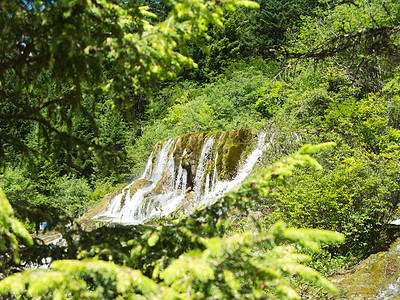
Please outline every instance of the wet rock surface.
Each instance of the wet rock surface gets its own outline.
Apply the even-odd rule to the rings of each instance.
[[[109,204],[110,201],[117,195],[123,191],[123,189],[128,185],[126,184],[121,184],[116,187],[116,188],[113,193],[106,194],[100,202],[94,206],[83,215],[77,222],[82,225],[82,227],[88,230],[92,229],[96,227],[92,219],[94,217],[106,209]]]
[[[238,130],[192,133],[186,134],[161,141],[155,145],[142,177],[128,185],[117,190],[111,195],[107,195],[103,200],[86,214],[85,219],[96,219],[100,221],[113,221],[128,224],[138,224],[149,218],[160,215],[166,215],[177,212],[187,214],[197,206],[207,205],[222,195],[249,175],[253,166],[265,148],[265,138],[266,134],[247,129]]]

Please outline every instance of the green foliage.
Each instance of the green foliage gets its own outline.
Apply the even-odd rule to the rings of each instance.
[[[282,118],[289,115],[302,131],[306,127],[308,132],[314,134],[314,141],[319,142],[333,140],[341,144],[346,144],[354,148],[361,147],[376,154],[398,150],[399,132],[393,126],[397,121],[396,109],[394,105],[397,98],[392,90],[385,88],[381,94],[368,93],[364,95],[359,87],[350,80],[343,70],[332,67],[328,63],[328,66],[315,72],[311,71],[303,66],[297,67],[303,74],[291,80],[275,81],[269,88],[262,88],[267,91],[255,102],[255,107],[265,114],[274,114],[275,118]]]
[[[138,175],[143,170],[148,157],[155,143],[160,140],[190,132],[225,130],[241,128],[261,128],[263,123],[260,114],[253,106],[262,92],[261,87],[269,81],[268,77],[255,68],[247,68],[247,70],[242,70],[230,73],[229,78],[224,78],[200,87],[183,84],[184,90],[180,84],[173,88],[169,87],[165,92],[170,98],[171,105],[166,109],[162,119],[158,119],[142,127],[142,134],[132,146],[127,146],[127,158],[134,167],[133,174]]]
[[[55,192],[56,194],[53,201],[65,209],[63,213],[75,218],[82,216],[85,211],[91,207],[94,204],[86,201],[88,196],[91,192],[91,189],[85,179],[69,178],[68,176],[64,176],[59,178],[55,185],[56,190]]]
[[[289,274],[296,275],[304,280],[308,280],[331,291],[335,291],[335,287],[313,270],[304,266],[300,263],[311,259],[307,256],[297,254],[294,247],[281,245],[286,241],[296,242],[300,240],[302,244],[317,244],[321,241],[342,241],[341,236],[337,234],[323,231],[287,229],[283,223],[277,223],[270,231],[255,236],[252,232],[238,234],[225,238],[212,238],[206,242],[206,249],[201,252],[195,250],[182,255],[164,270],[161,274],[161,278],[175,289],[182,292],[191,291],[191,298],[205,298],[213,296],[220,298],[238,298],[248,297],[256,299],[274,297],[281,299],[299,299],[298,295],[284,278]],[[262,247],[262,251],[254,252],[254,247]]]
[[[385,100],[384,104],[386,107],[386,114],[388,121],[389,126],[395,129],[400,129],[400,116],[399,103],[400,99],[399,94],[399,77],[398,70],[396,70],[391,78],[387,80],[382,90]]]
[[[215,120],[214,111],[203,97],[198,97],[188,103],[177,103],[168,110],[167,116],[163,120],[167,125],[169,127],[175,127],[174,133],[177,135],[183,134],[185,132],[197,132],[209,130],[215,130]]]
[[[4,294],[8,293],[15,296],[25,295],[31,298],[46,299],[51,296],[55,299],[69,299],[73,298],[86,299],[116,299],[120,297],[127,298],[140,295],[145,299],[196,299],[214,296],[235,298],[250,297],[255,299],[269,297],[280,299],[300,299],[297,293],[284,278],[289,275],[296,275],[300,278],[314,283],[332,292],[336,291],[335,287],[317,272],[301,264],[309,260],[309,256],[297,254],[294,247],[281,245],[285,241],[317,244],[321,241],[326,242],[338,242],[343,240],[339,234],[323,231],[287,229],[284,224],[278,223],[270,232],[255,236],[249,232],[224,238],[214,238],[204,241],[206,247],[204,251],[194,250],[182,255],[171,263],[166,269],[159,274],[161,281],[157,282],[143,275],[140,271],[117,265],[113,263],[96,260],[66,260],[53,262],[50,271],[27,271],[8,277],[0,282],[0,293]],[[256,252],[254,248],[261,245],[263,249],[262,253]],[[267,252],[267,245],[271,248]]]
[[[298,0],[283,1],[273,0],[259,0],[260,7],[260,11],[251,12],[252,16],[250,21],[252,30],[252,35],[256,41],[252,42],[256,45],[258,54],[265,58],[270,57],[276,58],[279,50],[288,43],[293,33],[297,31],[303,21],[304,16],[314,16],[316,8],[321,8],[327,5],[334,5],[333,1],[323,3],[314,0],[310,1]]]
[[[201,51],[194,47],[192,57],[198,62],[200,69],[193,72],[188,76],[200,80],[208,80],[212,81],[217,76],[224,73],[224,70],[233,64],[243,59],[250,58],[261,58],[265,60],[282,60],[282,48],[286,47],[295,33],[299,30],[300,26],[303,22],[305,16],[315,16],[317,10],[328,6],[334,7],[337,1],[316,1],[292,0],[288,1],[270,0],[258,0],[257,2],[260,6],[258,10],[239,9],[234,12],[226,14],[226,19],[220,27],[214,26],[210,28],[209,35],[212,37],[206,43],[206,51]]]
[[[388,149],[395,150],[398,146],[398,138],[399,134],[398,130],[389,127],[387,119],[385,115],[386,109],[382,100],[374,95],[370,95],[369,97],[357,102],[349,100],[336,104],[334,108],[331,107],[326,113],[323,125],[325,130],[334,130],[340,134],[350,144],[355,144],[350,141],[357,137],[357,143],[369,150],[377,154]]]
[[[335,287],[315,271],[302,264],[309,260],[309,256],[298,254],[295,244],[313,251],[318,251],[320,242],[343,242],[343,236],[337,233],[315,230],[298,230],[286,227],[283,223],[279,223],[267,231],[257,233],[247,232],[230,236],[224,236],[227,227],[230,213],[234,206],[245,214],[257,204],[250,200],[250,196],[268,196],[274,180],[282,181],[293,172],[295,166],[322,167],[308,154],[333,146],[329,144],[316,146],[306,145],[296,153],[275,164],[257,176],[248,180],[234,193],[229,194],[212,205],[196,211],[188,216],[183,216],[169,224],[157,227],[141,225],[130,228],[110,228],[104,227],[89,233],[80,232],[80,248],[75,250],[79,258],[94,257],[83,261],[65,260],[53,262],[49,270],[26,271],[8,277],[0,282],[0,293],[14,297],[25,296],[32,298],[47,298],[51,295],[57,299],[68,299],[72,298],[87,299],[95,298],[106,299],[114,299],[132,297],[136,295],[154,299],[195,299],[216,296],[220,298],[257,298],[300,299],[287,278],[296,275],[299,279],[311,282],[330,291],[335,291]]]
[[[288,50],[292,57],[301,58],[326,59],[332,57],[334,64],[345,70],[351,81],[361,88],[363,93],[377,92],[382,88],[384,81],[390,74],[399,61],[392,54],[398,52],[399,26],[398,1],[375,1],[369,2],[359,0],[337,5],[331,9],[319,11],[318,18],[306,17],[303,24]]]
[[[263,87],[261,89],[262,94],[257,100],[254,106],[262,115],[264,117],[269,118],[273,117],[282,103],[284,98],[285,90],[287,87],[285,82],[281,81],[274,81],[272,85],[273,86]]]
[[[119,174],[125,179],[131,175],[131,168],[138,168],[142,165],[120,164],[126,148],[133,145],[138,133],[133,122],[136,117],[143,117],[149,94],[155,81],[175,77],[175,73],[185,67],[192,67],[196,65],[188,55],[185,44],[188,39],[197,42],[207,37],[205,32],[210,24],[221,24],[224,8],[233,11],[236,6],[257,7],[256,3],[248,1],[226,1],[218,5],[211,1],[185,1],[165,3],[170,9],[156,20],[150,11],[160,11],[161,4],[152,3],[148,9],[139,2],[98,0],[94,1],[20,1],[4,4],[0,11],[1,40],[0,45],[0,94],[2,101],[0,108],[0,167],[5,167],[8,162],[12,168],[21,168],[24,178],[12,177],[10,169],[4,169],[10,180],[3,179],[3,187],[13,181],[10,187],[5,188],[19,216],[34,218],[36,222],[40,221],[40,210],[51,209],[51,216],[67,214],[74,216],[80,215],[85,208],[72,207],[86,203],[85,199],[78,200],[77,195],[84,197],[100,179]],[[82,191],[71,196],[70,185],[75,179]],[[14,191],[15,184],[24,185],[19,191]],[[82,187],[90,183],[91,187]]]
[[[78,261],[76,260],[62,260],[53,262],[51,271],[29,271],[11,276],[5,279],[1,282],[0,293],[7,291],[12,295],[24,295],[30,298],[41,299],[82,299],[102,299],[131,298],[135,295],[145,295],[149,299],[160,299],[162,290],[150,279],[144,276],[138,271],[106,262],[95,260]]]
[[[0,176],[0,185],[3,190],[8,196],[13,206],[21,206],[29,204],[29,199],[37,196],[32,190],[31,181],[28,177],[27,170],[19,167],[13,168],[7,168]]]
[[[103,151],[116,152],[85,136],[76,135],[73,129],[72,116],[86,120],[90,124],[92,136],[98,136],[94,105],[85,105],[85,99],[97,99],[105,97],[113,101],[113,109],[130,109],[135,103],[135,98],[130,96],[141,91],[149,92],[154,81],[172,77],[185,66],[192,67],[197,66],[187,53],[185,43],[188,39],[198,42],[207,37],[206,32],[210,24],[222,25],[223,8],[234,11],[236,5],[252,8],[259,7],[255,2],[237,0],[225,1],[218,5],[213,1],[185,1],[168,3],[172,8],[168,16],[162,22],[152,25],[147,19],[155,15],[149,12],[148,7],[132,1],[122,1],[94,0],[92,1],[17,1],[4,3],[0,11],[0,88],[3,104],[0,109],[0,120],[18,127],[25,126],[36,128],[39,144],[49,149],[48,153],[63,153],[62,149],[69,151],[79,145],[85,152],[90,149],[96,152],[99,158],[104,158]],[[40,147],[32,149],[26,146],[25,137],[15,136],[2,125],[0,133],[3,142],[0,151],[3,158],[7,157],[3,148],[11,145],[13,150],[25,154],[27,158],[39,154],[46,158],[46,152]]]
[[[0,185],[15,208],[15,216],[4,196],[0,192],[0,239],[1,273],[5,275],[40,264],[42,258],[51,257],[54,261],[48,270],[23,271],[0,282],[0,291],[5,297],[75,299],[153,298],[296,298],[305,279],[330,291],[334,287],[306,265],[326,270],[331,263],[312,263],[304,253],[318,251],[321,243],[342,241],[342,236],[318,229],[341,231],[347,239],[344,244],[327,248],[332,254],[351,255],[376,250],[388,233],[386,225],[399,205],[398,157],[400,136],[398,55],[399,5],[396,1],[259,1],[260,11],[246,10],[259,5],[246,1],[169,1],[159,2],[90,0],[84,1],[8,1],[0,5],[0,166],[10,163],[0,174]],[[318,142],[335,141],[339,146],[332,152],[319,153],[321,165],[308,155],[333,144],[302,147],[298,152],[259,172],[234,192],[188,216],[171,216],[151,224],[129,227],[102,227],[88,233],[72,227],[66,237],[67,247],[38,245],[19,249],[22,264],[18,264],[18,238],[31,245],[31,239],[16,217],[55,224],[65,215],[77,217],[121,179],[110,177],[119,172],[124,179],[140,172],[155,142],[164,138],[193,131],[246,128],[262,128],[265,118],[271,124],[284,124],[298,140]],[[261,220],[253,220],[254,234],[243,230],[231,236],[230,217],[235,213],[251,220],[258,211],[272,213]],[[170,83],[164,79],[177,78],[176,72],[184,77],[208,80],[207,84],[188,82]],[[322,59],[326,61],[284,61],[282,47],[290,57]],[[293,65],[277,74],[279,65],[262,59],[271,58]],[[208,57],[192,46],[192,42],[210,48]],[[303,230],[288,228],[280,222],[270,227],[277,219],[283,219],[289,226],[315,228]],[[196,60],[201,69],[189,75],[185,68],[196,66]],[[289,139],[274,128],[275,138],[280,141]],[[27,162],[37,165],[36,173],[25,167]],[[122,166],[114,168],[124,154],[128,155]],[[154,94],[151,100],[146,96],[152,89]],[[211,26],[210,39],[204,32]],[[233,11],[239,5],[245,8]]]
[[[253,37],[249,26],[250,18],[249,10],[240,9],[227,14],[226,20],[221,27],[212,27],[209,33],[211,37],[207,50],[207,55],[201,58],[199,62],[202,71],[210,79],[214,78],[217,75],[225,68],[234,62],[254,54],[254,49],[251,48],[250,42]]]
[[[41,169],[40,177],[34,180],[26,168],[17,167],[13,168],[7,168],[0,176],[0,185],[15,210],[16,215],[22,220],[29,220],[39,226],[39,222],[42,222],[46,219],[51,219],[50,215],[58,208],[58,204],[50,198],[51,192],[51,184],[49,178],[42,186],[41,181],[43,179],[42,175],[51,173],[51,168],[45,170],[45,168]],[[61,207],[60,212],[64,211],[64,207]]]
[[[266,218],[272,220],[281,219],[294,226],[301,226],[309,228],[317,228],[333,230],[343,233],[346,237],[346,243],[342,245],[340,250],[344,255],[347,251],[360,252],[377,249],[381,246],[379,242],[386,233],[385,225],[393,214],[399,202],[399,191],[398,184],[400,179],[397,172],[398,164],[398,159],[381,156],[370,155],[361,151],[354,151],[350,157],[333,156],[330,160],[331,168],[323,171],[302,171],[296,172],[292,180],[288,180],[288,185],[276,187],[276,194],[273,201],[267,204],[274,212]]]
[[[38,224],[46,220],[52,223],[51,219],[58,220],[60,216],[67,216],[75,218],[80,216],[94,204],[94,200],[88,201],[92,191],[92,189],[85,178],[77,178],[66,175],[59,177],[52,166],[46,165],[48,167],[40,168],[38,177],[33,177],[25,168],[8,168],[0,177],[0,184],[15,209],[18,216],[23,219],[28,219],[33,222]]]
[[[389,100],[385,99],[386,91],[381,95],[370,93],[366,95],[360,94],[360,89],[350,81],[346,75],[341,70],[334,68],[328,68],[319,80],[316,87],[306,89],[300,96],[305,100],[300,100],[298,105],[302,105],[303,109],[300,115],[302,118],[301,123],[306,124],[312,124],[312,130],[318,134],[321,140],[328,140],[333,139],[349,145],[354,148],[361,147],[376,154],[393,151],[398,148],[399,139],[398,138],[399,134],[398,130],[390,126],[390,123],[396,122],[394,114],[389,112],[390,107],[394,107],[388,104]],[[286,109],[294,104],[286,100]],[[298,92],[297,83],[291,87]],[[389,114],[393,115],[391,121],[386,117]],[[307,98],[311,94],[314,96]]]
[[[7,252],[12,254],[13,258],[16,263],[19,263],[20,257],[19,259],[18,246],[19,248],[18,240],[21,240],[28,245],[32,245],[33,243],[32,239],[28,232],[23,225],[19,220],[15,218],[13,210],[4,193],[0,187],[0,190],[0,250],[2,253]]]

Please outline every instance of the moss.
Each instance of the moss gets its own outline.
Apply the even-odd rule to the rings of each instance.
[[[165,192],[167,188],[166,185],[168,178],[167,177],[163,175],[161,179],[157,182],[156,187],[150,192],[153,194],[161,194]]]
[[[177,144],[178,141],[179,143],[179,137],[174,137],[173,140],[172,146],[170,148],[168,152],[168,156],[172,155],[174,153],[175,147]]]
[[[231,180],[237,173],[237,168],[240,161],[244,159],[248,152],[249,147],[253,142],[255,134],[252,130],[241,129],[239,130],[231,130],[224,133],[222,137],[221,141],[218,147],[217,146],[218,157],[216,162],[218,175],[219,180]]]
[[[378,253],[372,255],[355,267],[347,274],[335,277],[332,281],[338,288],[340,292],[336,297],[339,299],[375,299],[380,293],[384,293],[388,288],[391,285],[400,289],[400,288],[396,282],[400,276],[400,239],[398,239],[391,247],[388,251]]]
[[[186,141],[181,138],[176,144],[175,151],[173,156],[175,168],[175,173],[179,172],[178,171],[178,168],[183,154],[184,152],[185,147],[184,146],[186,143]]]
[[[86,230],[95,229],[91,227],[91,223],[95,223],[95,221],[92,221],[92,218],[104,211],[105,211],[111,199],[122,192],[122,191],[128,184],[124,183],[117,186],[113,192],[105,195],[101,201],[85,213],[77,222],[83,226]]]
[[[226,175],[232,178],[237,175],[237,167],[241,158],[241,156],[246,147],[242,145],[237,145],[233,144],[229,146],[227,153],[225,157],[225,169]]]
[[[182,157],[185,150],[185,148],[187,152],[187,145],[190,139],[193,134],[187,134],[180,136],[180,137],[177,142],[176,145],[173,157],[175,166],[175,171],[174,169],[175,174],[177,174],[180,163],[183,158],[184,157]]]
[[[220,143],[217,149],[218,156],[217,161],[216,163],[218,176],[220,180],[223,180],[224,178],[223,174],[224,156],[225,155],[224,150],[229,136],[228,132],[225,132],[222,136]]]
[[[192,183],[196,175],[196,172],[204,143],[207,138],[212,133],[208,132],[202,132],[198,134],[191,133],[187,141],[186,146],[186,154],[182,162],[182,166],[188,173],[188,184]]]
[[[134,181],[132,185],[130,187],[130,196],[134,195],[138,190],[143,188],[144,187],[149,184],[149,181],[145,179],[139,179],[135,181]]]

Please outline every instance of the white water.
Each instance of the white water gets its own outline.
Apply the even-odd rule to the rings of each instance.
[[[260,133],[254,149],[239,165],[236,176],[230,181],[222,181],[218,179],[217,168],[218,154],[216,150],[222,141],[222,136],[216,141],[213,135],[204,142],[198,162],[192,187],[188,186],[188,171],[181,165],[187,153],[185,149],[179,162],[179,166],[175,167],[173,154],[180,139],[169,139],[160,146],[156,146],[148,161],[146,168],[139,180],[147,181],[144,187],[138,190],[130,196],[130,189],[134,182],[124,188],[122,192],[114,197],[110,202],[106,210],[94,218],[126,224],[139,224],[152,217],[169,215],[184,205],[186,213],[201,205],[210,205],[245,179],[250,173],[253,167],[267,146],[265,142],[266,133]]]
[[[212,190],[203,196],[198,205],[209,205],[213,203],[235,187],[240,183],[246,179],[251,172],[255,164],[270,143],[266,144],[265,141],[266,133],[260,133],[258,139],[257,144],[255,148],[245,160],[243,164],[239,168],[238,173],[234,179],[230,181],[218,181],[218,178],[216,178],[216,183]],[[215,167],[215,175],[216,173],[216,165]]]
[[[206,167],[206,163],[212,159],[212,148],[214,140],[214,136],[211,136],[205,143],[202,150],[197,169],[194,184],[193,191],[194,189],[194,197],[197,201],[200,198],[203,193],[201,188],[202,185],[206,176],[207,179],[206,186],[204,190],[204,193],[207,193],[207,188],[209,188],[209,172],[205,172]]]

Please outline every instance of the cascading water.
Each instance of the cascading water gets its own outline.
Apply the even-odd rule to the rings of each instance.
[[[209,192],[204,195],[198,205],[206,205],[210,204],[215,200],[220,198],[226,193],[231,190],[245,179],[251,172],[255,164],[258,160],[269,144],[265,142],[266,134],[267,133],[263,132],[259,134],[257,143],[255,149],[247,156],[239,167],[237,175],[231,180],[227,181],[218,181],[217,176],[215,184]],[[216,167],[215,172],[216,174]]]
[[[248,130],[234,130],[226,132],[217,132],[211,133],[205,132],[198,134],[189,134],[159,142],[154,148],[142,177],[128,185],[117,195],[111,199],[105,211],[97,215],[94,219],[110,221],[126,224],[139,224],[152,217],[169,215],[174,212],[190,213],[196,206],[209,205],[245,179],[250,173],[253,167],[267,146],[265,133],[258,133]],[[259,136],[255,144],[255,136]]]

